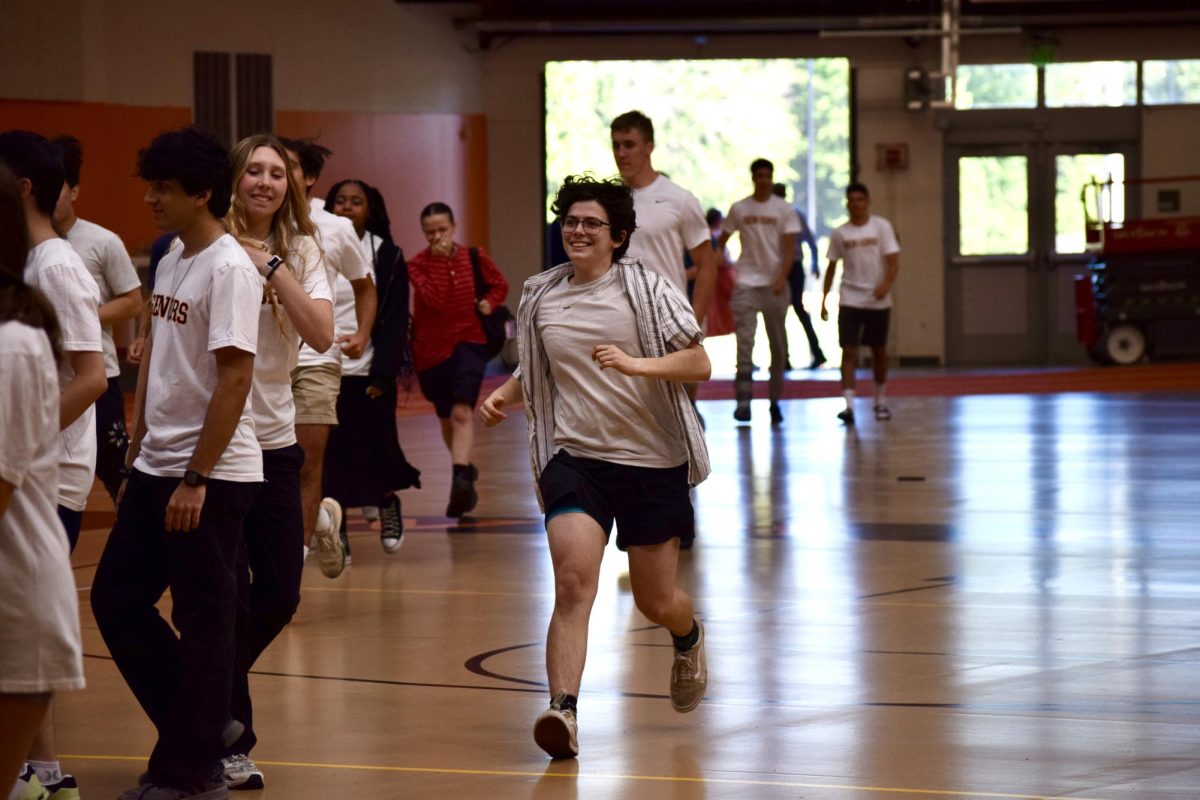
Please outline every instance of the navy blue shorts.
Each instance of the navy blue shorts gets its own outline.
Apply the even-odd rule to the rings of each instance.
[[[845,306],[840,306],[839,311],[838,327],[839,333],[839,347],[856,347],[860,345],[871,347],[885,347],[889,330],[890,309],[867,309]]]
[[[638,467],[573,456],[561,449],[542,470],[539,485],[546,510],[546,522],[561,513],[582,512],[594,519],[609,538],[615,521],[617,528],[617,548],[626,551],[629,547],[655,545],[679,537],[683,546],[695,537],[694,510],[691,502],[687,463],[671,468]]]
[[[461,342],[456,345],[451,357],[428,369],[418,372],[418,380],[422,393],[434,406],[438,417],[443,419],[450,418],[452,406],[456,404],[465,404],[474,409],[477,402],[487,362],[486,347],[481,344]]]

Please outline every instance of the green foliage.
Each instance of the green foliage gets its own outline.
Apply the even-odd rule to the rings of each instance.
[[[589,172],[602,177],[616,174],[611,152],[609,123],[619,114],[636,108],[649,116],[655,124],[654,167],[696,195],[703,208],[715,207],[725,213],[733,202],[752,193],[748,164],[760,156],[775,163],[775,179],[790,186],[789,200],[804,205],[808,146],[804,133],[809,75],[805,60],[744,60],[553,62],[546,64],[546,92],[547,210],[565,175]],[[844,217],[842,193],[849,176],[849,64],[844,58],[814,61],[815,170],[817,190],[817,219],[811,221],[819,235]]]
[[[1037,106],[1037,68],[1032,65],[1020,64],[990,64],[986,65],[967,65],[958,67],[956,109],[1012,108],[1032,108]]]
[[[1120,106],[1136,104],[1137,94],[1137,72],[1136,61],[1099,61],[1055,64],[1048,65],[1045,69],[1045,101],[1047,107]]]
[[[1143,61],[1143,101],[1148,104],[1187,103],[1200,103],[1200,60],[1176,60],[1172,61]]]
[[[1028,250],[1028,190],[1027,159],[1022,156],[961,157],[958,162],[959,174],[959,254],[966,255],[1025,254]]]

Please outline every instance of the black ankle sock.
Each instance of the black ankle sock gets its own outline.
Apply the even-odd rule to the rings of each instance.
[[[691,649],[698,642],[700,633],[698,623],[693,619],[693,626],[690,632],[681,637],[677,637],[672,634],[673,643],[677,651],[681,652],[685,652]]]
[[[577,696],[566,694],[560,704],[560,710],[564,712],[571,711],[577,713]]]
[[[452,464],[452,479],[457,480],[472,480],[472,472],[470,464]]]

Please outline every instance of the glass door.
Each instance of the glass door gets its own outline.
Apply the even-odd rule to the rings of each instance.
[[[1036,243],[1040,236],[1035,223],[1039,216],[1034,188],[1035,152],[1026,145],[950,148],[948,153],[947,308],[947,359],[950,364],[979,364],[1032,363],[1042,360],[1043,304]]]
[[[1091,178],[1124,180],[1132,156],[1130,145],[1050,143],[1037,141],[999,146],[969,145],[947,147],[947,363],[964,365],[1081,364],[1088,361],[1084,348],[1076,341],[1075,277],[1086,273],[1089,256],[1084,247],[1084,218],[1080,192]],[[1124,219],[1124,195],[1114,194],[1114,220]]]

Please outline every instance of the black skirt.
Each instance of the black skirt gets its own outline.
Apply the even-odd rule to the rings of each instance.
[[[414,487],[420,488],[419,471],[407,461],[399,444],[396,423],[397,388],[394,384],[380,397],[371,400],[365,392],[371,381],[367,376],[342,376],[337,407],[338,425],[331,431],[326,448],[323,467],[323,495],[334,498],[345,508],[378,506],[388,492]]]

